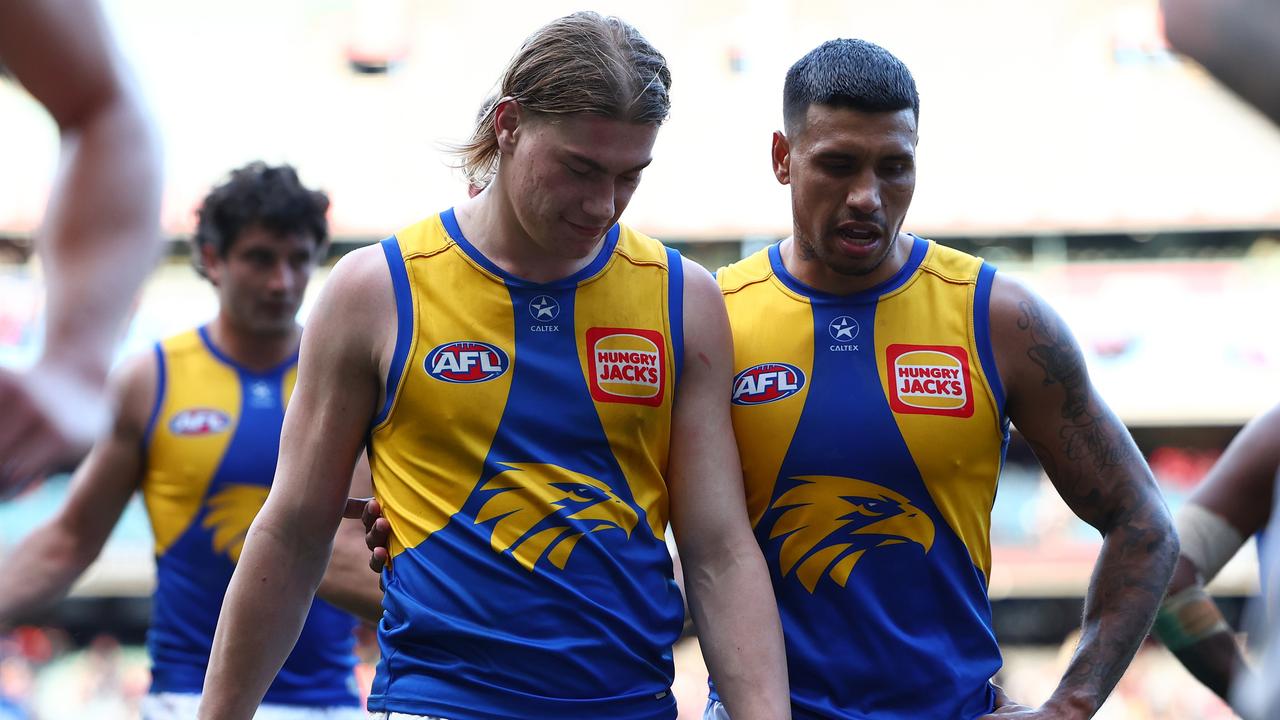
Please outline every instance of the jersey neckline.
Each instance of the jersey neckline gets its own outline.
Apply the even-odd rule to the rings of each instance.
[[[231,367],[241,374],[257,378],[269,378],[282,374],[297,363],[299,356],[300,348],[294,350],[288,358],[275,366],[262,371],[253,370],[234,360],[214,344],[208,330],[208,324],[198,326],[197,332],[205,348],[219,361]]]
[[[507,285],[520,287],[554,289],[573,287],[599,273],[609,261],[617,244],[620,234],[620,226],[615,223],[606,234],[604,241],[596,257],[586,266],[564,278],[544,283],[538,283],[518,277],[506,271],[488,258],[466,238],[457,222],[454,207],[440,213],[440,218],[446,232],[471,259],[487,271],[504,281]]]
[[[894,275],[877,285],[862,291],[848,294],[834,294],[816,289],[804,283],[789,272],[785,266],[780,253],[781,240],[768,247],[768,256],[771,267],[775,275],[786,288],[813,301],[828,304],[856,304],[877,300],[884,295],[901,287],[914,274],[921,264],[928,250],[929,241],[910,233],[913,243],[907,261]]]

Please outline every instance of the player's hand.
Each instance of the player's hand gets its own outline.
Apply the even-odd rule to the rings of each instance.
[[[8,497],[51,473],[71,469],[87,452],[108,427],[110,418],[109,403],[103,382],[94,383],[74,372],[50,366],[38,365],[22,374],[0,369],[0,499]]]
[[[1037,709],[1011,702],[998,706],[993,713],[983,716],[978,720],[1075,720],[1078,716],[1074,714],[1067,714],[1044,707]]]
[[[366,544],[371,553],[369,565],[374,572],[381,573],[389,558],[390,525],[382,516],[379,502],[373,498],[348,498],[344,512],[345,518],[362,520],[366,534]]]

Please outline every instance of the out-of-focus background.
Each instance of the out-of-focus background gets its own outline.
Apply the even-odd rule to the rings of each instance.
[[[189,267],[187,241],[199,199],[230,169],[253,159],[294,163],[305,181],[331,193],[335,257],[465,198],[465,184],[444,147],[467,136],[475,113],[524,35],[555,16],[586,7],[629,19],[667,55],[674,73],[673,115],[659,137],[653,164],[624,219],[713,269],[789,234],[789,198],[769,170],[770,133],[781,125],[781,87],[786,68],[813,46],[831,37],[865,37],[890,49],[913,69],[922,96],[918,187],[907,229],[979,255],[1032,285],[1058,308],[1078,335],[1099,390],[1133,431],[1172,507],[1178,507],[1245,421],[1280,400],[1280,336],[1271,316],[1280,306],[1280,132],[1196,67],[1166,49],[1156,0],[747,0],[572,3],[535,0],[500,5],[452,0],[103,0],[154,112],[166,145],[164,228],[170,240],[166,258],[148,282],[122,354],[140,351],[161,336],[209,319],[216,309],[214,295]],[[141,502],[135,502],[75,595],[34,626],[0,638],[0,717],[7,700],[41,718],[131,718],[148,683],[144,641],[153,577],[150,534]],[[993,513],[991,593],[997,633],[1006,651],[1005,686],[1013,697],[1034,705],[1049,695],[1064,664],[1100,539],[1059,500],[1025,446],[1014,440]],[[51,121],[15,82],[0,79],[0,365],[31,363],[40,344],[41,280],[29,246],[55,170],[58,137]],[[1099,718],[1218,718],[1232,715],[1156,645],[1141,653]],[[0,507],[0,553],[53,513],[67,489],[60,477]],[[1258,585],[1252,541],[1211,587],[1232,622]],[[676,649],[682,717],[698,717],[706,692],[695,638]]]

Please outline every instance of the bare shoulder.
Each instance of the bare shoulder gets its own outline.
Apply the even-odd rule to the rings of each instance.
[[[125,360],[112,372],[108,385],[108,392],[111,400],[116,433],[136,434],[140,437],[144,433],[157,399],[159,379],[159,371],[155,353],[149,350],[137,354]]]
[[[998,272],[993,281],[990,302],[991,340],[1001,378],[1013,402],[1020,389],[1031,385],[1060,383],[1068,390],[1081,390],[1089,385],[1083,355],[1070,329],[1053,307],[1023,282]]]
[[[686,345],[685,366],[687,370],[695,362],[705,365],[728,363],[732,350],[727,314],[722,293],[714,278],[706,269],[688,259],[684,259],[684,313],[685,329],[684,336]]]
[[[303,345],[304,361],[308,354],[349,357],[360,363],[371,361],[374,367],[385,370],[395,341],[396,319],[396,301],[387,259],[381,245],[375,244],[355,250],[341,258],[330,273],[304,330]]]

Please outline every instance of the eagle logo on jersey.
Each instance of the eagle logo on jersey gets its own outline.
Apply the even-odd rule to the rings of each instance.
[[[845,586],[854,567],[867,551],[894,544],[915,543],[927,554],[933,543],[935,530],[932,520],[907,498],[885,487],[857,479],[837,476],[798,476],[791,479],[800,483],[783,494],[772,504],[774,509],[784,510],[772,527],[770,539],[783,538],[779,554],[780,569],[783,577],[793,572],[811,594],[823,576],[828,575],[841,587]]]
[[[212,545],[215,553],[224,554],[234,563],[238,562],[249,528],[268,497],[269,487],[257,485],[230,485],[210,498],[208,505],[208,512],[202,524],[204,528],[213,531]]]
[[[563,571],[574,548],[584,534],[613,530],[621,531],[629,538],[639,519],[636,511],[623,501],[604,483],[594,478],[551,464],[521,463],[503,463],[509,469],[493,477],[480,488],[481,493],[494,493],[484,503],[475,517],[476,525],[494,521],[490,542],[494,552],[508,553],[530,572],[543,559]]]

